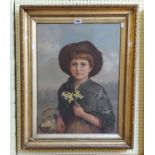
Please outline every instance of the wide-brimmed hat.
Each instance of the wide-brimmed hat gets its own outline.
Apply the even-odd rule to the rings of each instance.
[[[59,57],[58,56],[60,68],[62,69],[62,71],[70,75],[70,71],[69,71],[71,58],[70,55],[72,55],[73,52],[84,52],[89,54],[93,57],[94,61],[94,66],[92,70],[89,75],[90,77],[96,75],[101,70],[103,63],[102,53],[89,41],[83,41],[81,42],[73,43],[65,46],[60,50]]]

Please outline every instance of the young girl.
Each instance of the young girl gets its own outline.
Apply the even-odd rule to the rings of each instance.
[[[66,46],[62,48],[59,54],[59,64],[61,69],[70,76],[66,82],[59,88],[58,93],[58,101],[59,99],[58,108],[59,114],[57,117],[56,125],[57,133],[107,133],[112,132],[114,127],[115,119],[111,104],[107,94],[103,86],[91,80],[90,78],[95,75],[101,70],[103,62],[101,53],[91,42],[87,41],[75,43]]]

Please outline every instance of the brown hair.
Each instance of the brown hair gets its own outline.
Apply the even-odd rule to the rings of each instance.
[[[86,52],[80,51],[82,52],[76,52],[76,51],[72,53],[70,57],[70,63],[71,61],[71,60],[76,59],[83,59],[88,61],[91,68],[92,67],[93,69],[94,65],[94,60],[92,56]]]

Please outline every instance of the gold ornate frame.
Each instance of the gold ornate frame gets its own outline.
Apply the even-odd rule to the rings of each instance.
[[[20,124],[17,124],[17,140],[18,144],[22,150],[31,149],[52,149],[65,148],[69,149],[78,148],[84,149],[89,148],[95,149],[96,148],[118,148],[127,149],[133,147],[133,124],[134,116],[133,111],[134,107],[133,103],[134,95],[134,67],[135,47],[136,15],[137,6],[133,5],[128,6],[20,6],[20,15],[21,19],[20,24],[21,25],[20,32],[21,49],[20,58],[20,70],[17,70],[17,74],[20,74],[20,88],[17,89],[20,90],[20,97],[17,98],[18,103],[17,110],[17,118],[20,118]],[[44,136],[37,133],[35,125],[36,119],[37,93],[37,76],[36,53],[36,27],[37,23],[73,23],[75,18],[81,18],[83,23],[120,23],[121,27],[121,34],[120,57],[119,88],[119,96],[118,119],[118,134],[105,134],[82,136],[84,135],[75,136],[71,135],[67,136],[63,135],[48,135]]]

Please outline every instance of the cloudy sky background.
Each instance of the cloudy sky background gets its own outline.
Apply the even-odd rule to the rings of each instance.
[[[72,24],[37,24],[37,50],[38,84],[38,90],[55,89],[57,90],[67,79],[69,77],[59,68],[58,59],[58,55],[61,48],[67,44],[75,42],[83,41],[88,40],[92,42],[103,54],[104,64],[99,74],[93,77],[94,80],[100,83],[118,83],[119,63],[120,40],[120,24],[76,24],[78,25]]]

